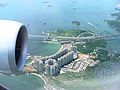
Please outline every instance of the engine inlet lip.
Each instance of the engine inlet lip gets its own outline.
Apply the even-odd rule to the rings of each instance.
[[[9,42],[10,46],[9,44],[8,56],[9,64],[11,72],[12,73],[16,74],[21,72],[23,68],[26,61],[27,52],[28,40],[28,35],[26,27],[24,25],[20,24],[18,27],[20,28],[16,28],[19,30],[15,33],[17,34],[14,36],[15,39],[11,41],[11,39]],[[15,56],[17,55],[16,48],[18,46],[16,46],[18,42],[17,39],[20,40],[18,39],[22,39],[22,41],[18,41],[21,43],[21,46],[18,57]]]
[[[27,31],[25,26],[23,24],[19,30],[16,40],[15,49],[15,63],[18,71],[21,71],[23,67],[26,60],[25,59],[25,58],[27,54],[27,37],[28,39],[27,35]]]

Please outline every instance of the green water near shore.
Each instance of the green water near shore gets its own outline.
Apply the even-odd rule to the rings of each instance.
[[[38,55],[43,56],[47,56],[51,55],[55,53],[60,49],[61,45],[59,43],[51,42],[47,42],[43,43],[39,41],[35,41],[29,40],[29,49],[28,50],[31,55]]]
[[[42,81],[43,80],[38,77],[33,75],[26,76],[28,75],[19,75],[17,76],[0,76],[0,83],[7,87],[11,90],[44,90],[44,82]]]
[[[32,75],[28,75],[28,77],[25,73],[25,75],[11,76],[0,76],[0,83],[7,87],[11,90],[44,90],[44,84],[43,80],[36,76]],[[53,54],[59,50],[61,46],[60,44],[56,43],[51,43],[53,42],[49,43],[41,43],[37,41],[30,41],[29,44],[29,53],[33,55],[38,55],[45,56]]]

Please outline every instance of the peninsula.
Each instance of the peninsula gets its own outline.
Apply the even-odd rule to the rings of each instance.
[[[38,76],[43,79],[44,83],[45,81],[45,86],[46,90],[49,90],[50,88],[55,89],[55,86],[53,86],[50,84],[52,79],[53,80],[62,81],[66,80],[70,81],[68,80],[84,79],[85,72],[87,68],[92,67],[94,67],[100,63],[106,60],[108,60],[109,56],[108,52],[109,51],[105,50],[107,44],[105,39],[101,36],[98,35],[91,31],[79,30],[60,30],[60,29],[56,31],[46,32],[48,36],[45,41],[46,42],[50,42],[48,41],[60,43],[62,45],[58,52],[52,55],[43,57],[41,56],[36,56],[28,55],[27,59],[32,62],[28,63],[27,63],[24,69],[24,72],[28,74],[28,75],[32,73],[33,74]]]

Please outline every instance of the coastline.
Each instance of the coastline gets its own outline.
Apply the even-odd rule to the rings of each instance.
[[[58,90],[56,88],[49,84],[47,79],[44,74],[40,75],[42,74],[31,73],[34,75],[42,79],[45,85],[44,84],[44,89],[47,90]]]
[[[47,43],[51,43],[60,44],[61,46],[57,52],[58,52],[63,49],[64,46],[62,45],[58,42],[51,41],[47,41]],[[46,56],[48,57],[52,56],[50,55]],[[56,52],[53,54],[52,54],[53,56]]]
[[[42,75],[35,73],[31,73],[36,76],[37,76],[42,79],[45,85],[47,84],[47,81],[44,79]]]
[[[44,89],[47,90],[57,90],[55,87],[55,86],[50,85],[50,82],[49,84],[48,80],[44,74],[31,73],[31,74],[36,76],[43,80],[44,84]],[[50,41],[45,42],[47,43],[51,43],[60,44],[61,46],[58,51],[58,52],[62,49],[63,49],[64,46],[62,45],[58,42]],[[60,89],[65,90],[63,88]]]

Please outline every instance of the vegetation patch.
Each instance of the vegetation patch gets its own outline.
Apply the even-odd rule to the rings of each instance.
[[[88,31],[82,30],[65,30],[57,29],[59,30],[49,32],[51,36],[59,36],[70,37],[74,37],[78,36],[83,33]]]
[[[83,71],[79,72],[75,72],[77,73],[73,72],[67,72],[63,74],[61,74],[55,78],[59,79],[57,80],[62,80],[66,81],[67,80],[71,80],[82,79],[84,76],[84,72],[86,71]]]
[[[113,20],[105,20],[105,23],[106,21],[108,25],[120,33],[120,10],[118,10],[119,12],[117,13],[113,13],[110,15],[116,18]]]

